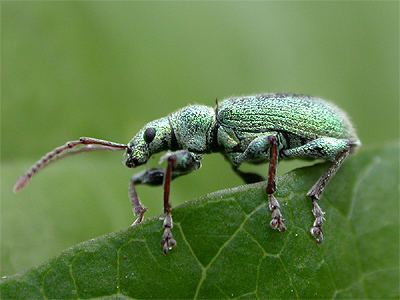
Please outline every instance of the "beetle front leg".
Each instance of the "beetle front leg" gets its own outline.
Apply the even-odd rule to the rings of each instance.
[[[165,215],[163,224],[164,230],[162,237],[161,245],[165,254],[166,254],[176,245],[176,241],[173,237],[172,231],[173,225],[172,211],[172,207],[170,199],[170,187],[174,172],[179,176],[185,174],[189,173],[201,167],[201,156],[190,152],[186,150],[176,151],[177,152],[168,153],[160,159],[162,161],[167,160],[167,167],[165,172],[164,185],[164,213]]]
[[[132,177],[129,187],[129,195],[131,200],[132,206],[132,210],[136,217],[135,221],[131,224],[132,227],[139,224],[143,222],[145,212],[147,211],[147,208],[143,206],[137,194],[135,187],[135,182],[136,184],[134,177]]]
[[[137,218],[132,224],[131,227],[141,223],[144,218],[144,213],[148,210],[142,204],[138,195],[136,191],[136,185],[140,184],[155,185],[160,185],[163,183],[164,175],[164,169],[160,169],[152,168],[139,173],[132,176],[129,186],[129,196],[131,200],[133,212]]]
[[[144,218],[144,214],[147,210],[141,202],[136,190],[136,186],[140,184],[144,184],[154,186],[162,185],[164,180],[165,170],[160,168],[153,168],[146,170],[132,176],[129,186],[129,196],[131,200],[133,212],[137,218],[132,224],[131,227],[141,223]],[[179,173],[175,171],[172,174],[172,180],[179,176],[184,174]]]
[[[170,200],[170,185],[172,178],[172,171],[176,164],[177,160],[176,156],[171,155],[167,159],[168,164],[165,175],[164,186],[164,212],[165,216],[163,224],[164,230],[161,243],[164,253],[166,254],[176,245],[176,241],[173,237],[172,232],[173,225],[172,212],[172,208]]]

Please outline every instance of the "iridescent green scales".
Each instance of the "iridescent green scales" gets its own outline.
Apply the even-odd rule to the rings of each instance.
[[[159,143],[163,140],[170,140],[169,149],[184,149],[164,156],[165,160],[173,156],[175,160],[175,175],[179,176],[193,171],[201,166],[202,155],[211,152],[221,152],[230,162],[235,172],[247,182],[262,180],[260,176],[243,172],[238,169],[243,162],[252,163],[270,162],[267,191],[272,218],[271,226],[280,231],[286,230],[278,202],[274,195],[276,189],[275,180],[278,159],[297,158],[320,158],[334,162],[333,164],[308,193],[313,201],[313,212],[315,219],[311,232],[319,243],[323,240],[322,225],[324,221],[324,214],[317,203],[326,185],[352,150],[361,144],[351,123],[345,113],[334,105],[320,98],[293,94],[262,94],[258,95],[228,98],[222,101],[213,109],[203,105],[189,105],[169,115],[170,131],[165,125],[165,118],[148,123],[133,140],[130,144],[133,154],[141,138],[142,133],[148,128],[155,128],[158,133],[156,140],[148,145],[146,156],[136,157],[134,154],[127,158],[126,166],[133,167],[148,159],[153,153],[165,150],[165,143]],[[168,248],[168,239],[164,238],[164,250]],[[163,144],[164,147],[155,148],[152,144]],[[168,220],[172,223],[172,218],[169,214]],[[157,126],[158,122],[164,126]],[[167,230],[168,235],[173,233]]]
[[[325,188],[348,155],[361,144],[346,114],[334,105],[319,98],[292,94],[262,94],[258,95],[227,98],[219,103],[214,108],[202,105],[191,105],[184,107],[165,117],[149,122],[134,136],[128,144],[122,144],[91,138],[81,138],[54,149],[35,164],[18,180],[15,186],[16,192],[27,185],[32,176],[52,162],[77,153],[99,150],[126,150],[126,166],[132,168],[145,164],[153,154],[168,150],[173,150],[162,157],[161,162],[167,161],[167,169],[148,169],[133,176],[129,186],[129,192],[134,212],[137,217],[133,225],[141,223],[147,209],[142,204],[134,188],[138,184],[159,185],[164,184],[164,231],[162,239],[162,246],[165,254],[177,243],[172,234],[173,225],[171,204],[169,199],[170,183],[174,178],[187,174],[201,167],[202,155],[212,152],[220,152],[229,160],[234,171],[247,183],[264,180],[262,176],[238,170],[242,163],[260,163],[269,161],[269,167],[266,192],[268,199],[268,206],[272,214],[271,227],[280,231],[286,230],[278,200],[274,196],[276,189],[276,175],[278,160],[290,158],[321,158],[333,162],[308,193],[313,203],[312,212],[315,218],[311,233],[319,243],[324,239],[323,232],[324,214],[317,203]]]
[[[344,139],[355,138],[354,130],[345,113],[339,110],[336,106],[321,99],[303,95],[269,94],[249,96],[226,99],[219,104],[218,109],[218,120],[222,126],[231,128],[237,130],[256,132],[263,132],[271,130],[283,131],[301,136],[308,139],[314,139],[323,136]]]

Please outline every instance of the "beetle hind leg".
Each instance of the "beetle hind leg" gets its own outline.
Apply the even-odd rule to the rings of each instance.
[[[332,164],[329,168],[319,179],[309,191],[307,194],[311,199],[313,204],[312,212],[315,218],[313,225],[310,231],[312,236],[315,238],[318,243],[320,243],[323,241],[324,237],[322,226],[325,220],[324,213],[318,204],[318,200],[319,200],[325,188],[329,182],[334,176],[350,153],[351,149],[352,148],[348,147],[338,154]]]
[[[307,194],[311,199],[313,204],[312,212],[315,219],[312,227],[310,231],[312,236],[315,238],[318,243],[320,243],[324,240],[323,225],[325,220],[324,215],[325,214],[319,206],[318,202],[325,188],[337,172],[344,161],[351,152],[353,148],[359,145],[359,142],[354,142],[348,139],[339,139],[328,137],[322,137],[311,141],[299,147],[284,150],[281,154],[285,157],[314,158],[321,158],[332,162],[331,166],[328,169],[318,180],[309,191]]]

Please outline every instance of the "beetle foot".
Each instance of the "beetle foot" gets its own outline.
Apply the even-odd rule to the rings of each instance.
[[[284,220],[282,213],[281,215],[280,206],[278,200],[275,198],[273,194],[269,194],[268,196],[269,202],[269,210],[271,211],[272,219],[270,223],[271,228],[272,228],[281,232],[282,232],[286,231],[286,227],[284,223],[285,219]]]
[[[317,243],[322,243],[323,239],[324,239],[322,227],[314,226],[313,226],[310,231],[312,235],[315,239]]]
[[[163,237],[161,243],[161,245],[163,249],[164,254],[168,254],[170,250],[172,250],[173,247],[176,246],[176,241],[173,237],[172,232],[170,228],[165,228],[164,231]]]
[[[322,227],[325,220],[324,215],[325,214],[322,210],[318,204],[316,200],[313,200],[313,207],[312,212],[315,218],[315,220],[313,226],[310,231],[312,236],[316,239],[317,243],[321,243],[323,241],[324,237],[323,231]]]
[[[173,237],[172,231],[173,225],[172,216],[169,214],[167,214],[164,220],[164,231],[161,242],[161,245],[163,249],[164,254],[168,254],[171,249],[177,244],[176,240]]]
[[[137,225],[142,223],[144,219],[144,215],[147,210],[147,208],[143,207],[138,207],[136,208],[135,209],[135,214],[137,217],[135,221],[131,224],[131,227],[133,227]]]

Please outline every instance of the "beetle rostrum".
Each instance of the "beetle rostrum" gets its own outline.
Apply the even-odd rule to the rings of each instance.
[[[271,227],[279,231],[286,231],[285,221],[278,199],[274,196],[276,189],[276,173],[279,160],[296,158],[321,159],[331,162],[331,166],[317,181],[307,194],[311,199],[313,215],[315,219],[310,231],[317,242],[322,242],[324,238],[323,230],[324,214],[318,203],[325,188],[345,160],[361,143],[349,119],[344,112],[334,105],[320,98],[302,95],[276,93],[226,98],[213,108],[203,105],[188,105],[162,118],[149,122],[134,136],[128,144],[121,144],[93,138],[81,138],[56,148],[44,156],[27,171],[15,184],[14,190],[18,191],[28,184],[32,177],[39,171],[51,163],[73,154],[101,150],[126,150],[126,166],[132,168],[145,164],[153,154],[168,150],[161,160],[166,163],[166,167],[148,169],[132,176],[129,186],[129,193],[136,217],[133,226],[142,223],[146,211],[137,194],[136,189],[137,184],[164,185],[164,214],[162,244],[163,251],[167,254],[176,244],[172,231],[173,227],[172,208],[170,200],[170,185],[172,180],[200,168],[203,155],[208,153],[219,152],[230,162],[234,171],[247,183],[265,180],[261,175],[240,171],[240,166],[244,163],[256,163],[269,162],[266,193],[271,214]]]

